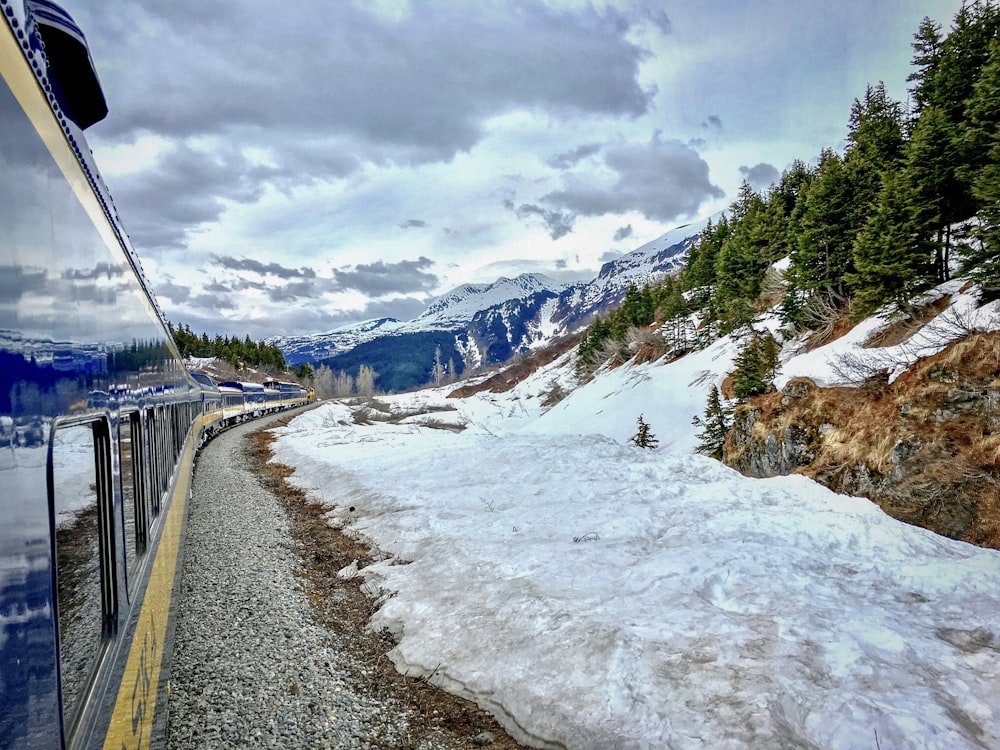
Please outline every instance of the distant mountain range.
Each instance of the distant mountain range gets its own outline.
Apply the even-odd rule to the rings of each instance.
[[[594,280],[563,285],[541,274],[523,274],[512,279],[503,277],[490,284],[464,284],[431,301],[425,311],[411,321],[381,318],[341,327],[324,334],[271,338],[266,343],[280,347],[289,364],[311,363],[354,373],[362,363],[374,368],[378,375],[376,386],[385,391],[400,391],[429,383],[436,350],[440,346],[442,364],[453,366],[457,375],[469,368],[502,363],[515,355],[545,346],[554,340],[581,330],[598,314],[602,314],[620,304],[629,285],[642,286],[666,274],[675,273],[683,266],[689,250],[704,226],[705,222],[683,225],[621,257],[606,263]]]

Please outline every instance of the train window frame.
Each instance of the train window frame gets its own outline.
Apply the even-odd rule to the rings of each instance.
[[[138,572],[147,544],[144,514],[142,504],[144,496],[142,488],[143,476],[141,415],[137,409],[119,412],[117,424],[118,492],[119,501],[115,509],[120,513],[122,526],[121,537],[121,559],[123,566],[126,597],[128,601],[132,600]],[[126,438],[128,442],[128,451],[123,447]]]
[[[53,420],[48,442],[46,474],[50,537],[51,572],[59,681],[60,716],[65,737],[69,738],[76,732],[85,713],[84,709],[97,682],[97,677],[108,654],[110,644],[117,630],[119,607],[117,581],[115,527],[115,490],[111,425],[107,415],[60,418]],[[58,530],[56,500],[62,485],[55,463],[60,436],[76,428],[89,428],[93,463],[93,490],[97,518],[93,527],[97,534],[97,588],[100,593],[99,624],[94,633],[95,647],[88,661],[74,677],[82,677],[71,696],[70,691],[66,662],[70,649],[67,639],[85,634],[70,632],[70,623],[64,621],[66,602],[60,602],[60,558],[70,556],[61,554]]]

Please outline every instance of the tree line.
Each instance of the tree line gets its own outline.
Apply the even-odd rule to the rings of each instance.
[[[764,310],[777,306],[789,327],[815,327],[838,315],[860,319],[883,307],[907,314],[917,294],[950,278],[954,266],[979,284],[983,301],[1000,297],[1000,12],[996,2],[985,0],[963,3],[946,35],[941,26],[925,16],[914,37],[909,107],[891,98],[882,83],[872,85],[852,104],[844,150],[824,149],[812,165],[797,159],[768,190],[756,192],[745,180],[733,204],[701,232],[680,275],[645,289],[630,288],[620,309],[594,321],[582,338],[577,374],[585,376],[628,342],[628,328],[656,323],[667,338],[667,349],[676,354],[747,326]],[[787,266],[779,274],[773,265],[782,259]],[[691,329],[692,312],[700,324],[697,331]]]
[[[984,300],[1000,296],[1000,13],[994,2],[970,2],[958,10],[950,33],[943,37],[940,25],[925,16],[915,36],[909,108],[889,97],[882,83],[868,86],[865,95],[852,103],[845,150],[824,149],[813,167],[797,160],[770,189],[758,194],[745,182],[728,212],[705,228],[680,279],[692,305],[722,334],[749,324],[762,308],[774,304],[767,272],[778,259],[789,258],[779,298],[785,323],[809,326],[832,309],[860,319],[885,306],[906,314],[917,294],[950,278],[954,265],[979,283]]]
[[[259,368],[283,373],[287,366],[282,352],[278,347],[254,341],[247,335],[243,338],[216,335],[211,339],[206,333],[196,334],[186,325],[175,326],[168,321],[168,327],[180,351],[181,357],[213,358],[225,361],[236,369],[247,367]]]

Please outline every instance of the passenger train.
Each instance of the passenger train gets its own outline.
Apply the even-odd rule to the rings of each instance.
[[[197,447],[224,426],[309,401],[312,394],[294,383],[220,383],[187,373],[87,146],[82,130],[107,115],[107,107],[82,32],[61,8],[48,0],[0,0],[0,247],[0,749],[147,748],[163,735],[168,662],[191,471]]]

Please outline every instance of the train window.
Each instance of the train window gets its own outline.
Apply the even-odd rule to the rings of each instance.
[[[122,549],[125,566],[126,590],[131,593],[129,578],[145,534],[140,535],[139,526],[141,519],[139,512],[141,493],[138,488],[141,480],[137,459],[141,453],[137,427],[139,414],[126,414],[121,417],[118,431],[119,463],[119,496],[121,504],[120,511],[122,522]]]
[[[111,507],[110,436],[107,424],[104,420],[85,424],[61,426],[53,432],[51,456],[51,509],[55,530],[55,549],[60,679],[65,727],[69,730],[75,722],[107,638],[114,626],[115,605]]]

